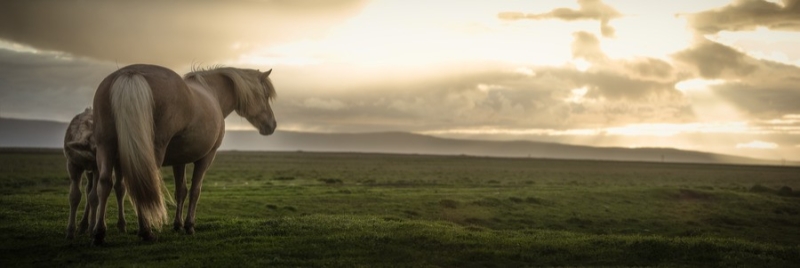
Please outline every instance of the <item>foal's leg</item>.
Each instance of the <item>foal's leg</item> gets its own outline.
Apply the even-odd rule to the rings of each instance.
[[[95,208],[93,209],[91,201],[92,199],[92,192],[94,192],[93,186],[94,184],[94,177],[98,174],[94,171],[86,171],[87,184],[86,187],[86,196],[87,200],[82,218],[78,226],[78,234],[85,234],[87,229],[89,229],[89,222],[93,220],[92,215]],[[93,197],[96,198],[96,192]]]
[[[99,173],[98,182],[96,186],[99,204],[98,202],[96,217],[97,221],[93,233],[94,237],[93,242],[94,245],[100,245],[104,243],[107,228],[105,220],[105,216],[107,204],[107,200],[110,194],[112,186],[113,186],[111,176],[113,165],[111,161],[111,158],[106,155],[107,153],[103,147],[97,147],[97,158]]]
[[[69,197],[70,211],[67,230],[66,238],[70,239],[74,238],[75,229],[76,229],[75,223],[77,210],[81,197],[80,187],[82,174],[84,170],[80,167],[71,163],[68,163],[67,166],[70,178],[70,190]]]
[[[118,208],[118,216],[117,227],[120,233],[126,233],[126,223],[124,211],[124,198],[126,194],[126,190],[122,175],[119,168],[117,168],[115,173],[116,181],[114,185],[115,192]]]
[[[202,183],[205,173],[210,166],[214,159],[216,151],[213,151],[205,157],[195,162],[194,163],[194,168],[192,178],[192,183],[190,193],[190,201],[188,211],[185,222],[185,229],[187,234],[194,234],[195,218],[195,213],[201,190]]]
[[[175,181],[175,187],[176,209],[176,215],[174,221],[174,230],[179,231],[183,227],[182,216],[182,212],[185,199],[188,192],[185,177],[185,164],[178,164],[173,166],[173,170]]]

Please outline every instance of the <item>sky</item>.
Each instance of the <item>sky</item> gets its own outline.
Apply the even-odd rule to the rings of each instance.
[[[281,131],[366,132],[401,131],[444,137],[495,140],[525,140],[614,147],[667,147],[775,159],[800,160],[800,48],[800,0],[674,1],[598,0],[559,1],[513,0],[474,1],[470,0],[286,0],[182,1],[31,0],[0,2],[0,117],[67,121],[91,104],[94,91],[104,77],[120,67],[135,63],[159,64],[184,74],[194,66],[222,65],[265,70],[272,68],[271,78],[279,95],[273,105]],[[233,114],[226,121],[228,130],[252,130],[247,121]]]

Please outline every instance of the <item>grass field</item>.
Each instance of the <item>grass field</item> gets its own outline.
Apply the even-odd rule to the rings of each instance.
[[[351,154],[288,152],[262,153],[228,152],[220,154],[205,179],[197,217],[197,233],[191,237],[165,226],[155,244],[139,242],[135,234],[135,216],[129,203],[126,208],[129,233],[116,233],[116,203],[109,202],[107,245],[93,248],[87,235],[71,240],[64,239],[68,210],[68,182],[63,155],[58,151],[3,150],[0,159],[0,267],[33,266],[186,266],[417,267],[621,266],[792,267],[800,263],[800,193],[789,189],[800,189],[800,168],[778,167],[486,158],[458,156]],[[170,190],[175,188],[167,167],[162,170]]]

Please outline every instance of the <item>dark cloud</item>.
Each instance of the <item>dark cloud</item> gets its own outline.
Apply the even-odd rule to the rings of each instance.
[[[216,62],[220,60],[233,58],[249,48],[300,38],[312,38],[325,33],[330,26],[342,21],[359,9],[363,1],[359,0],[242,1],[107,1],[103,0],[63,1],[32,0],[28,1],[0,1],[0,38],[32,46],[39,49],[65,52],[73,55],[126,63],[148,62],[176,67],[194,62]]]
[[[663,81],[675,81],[676,76],[674,68],[671,64],[663,60],[643,57],[630,60],[623,61],[622,64],[624,67],[633,77],[637,77],[643,79],[647,79]]]
[[[530,19],[534,20],[551,19],[558,19],[570,21],[579,20],[597,20],[601,22],[601,33],[606,37],[614,37],[614,29],[608,24],[610,20],[621,17],[623,15],[612,7],[599,0],[578,0],[579,9],[560,8],[544,13],[537,13],[527,14],[520,12],[503,12],[498,14],[498,18],[505,20],[511,20]]]
[[[752,116],[763,119],[768,119],[779,118],[784,115],[789,114],[800,114],[800,84],[796,83],[792,84],[776,85],[765,85],[751,81],[736,82],[715,86],[712,89],[714,93],[733,104],[741,110]]]
[[[704,40],[699,42],[692,47],[675,54],[673,58],[686,63],[697,71],[701,77],[710,79],[719,78],[737,78],[754,72],[757,67],[754,59],[730,47],[712,41]]]
[[[689,21],[692,26],[699,31],[705,33],[716,33],[725,30],[735,31],[752,30],[760,26],[766,27],[775,30],[781,30],[800,31],[800,0],[783,0],[783,6],[778,4],[762,0],[738,0],[733,3],[722,8],[711,10],[689,15]]]
[[[723,79],[728,82],[712,87],[712,91],[715,95],[724,99],[752,117],[763,119],[769,119],[779,117],[786,114],[800,113],[800,83],[800,69],[796,66],[758,59],[724,45],[704,39],[691,47],[672,56],[680,63],[684,65],[698,77],[709,79]]]
[[[49,53],[19,53],[0,49],[0,106],[2,117],[23,118],[52,119],[66,121],[70,119],[85,108],[91,106],[93,96],[97,86],[103,78],[117,69],[116,65],[83,59],[71,59],[59,54]]]

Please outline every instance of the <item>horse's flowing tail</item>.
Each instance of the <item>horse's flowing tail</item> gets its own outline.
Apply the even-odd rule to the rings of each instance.
[[[153,116],[154,102],[151,89],[145,78],[139,73],[123,72],[116,79],[110,89],[111,103],[117,134],[119,158],[122,173],[125,178],[130,198],[136,207],[138,215],[145,225],[158,229],[167,221],[167,211],[161,190],[164,186],[160,175],[159,166],[155,158],[154,139],[154,121]]]

